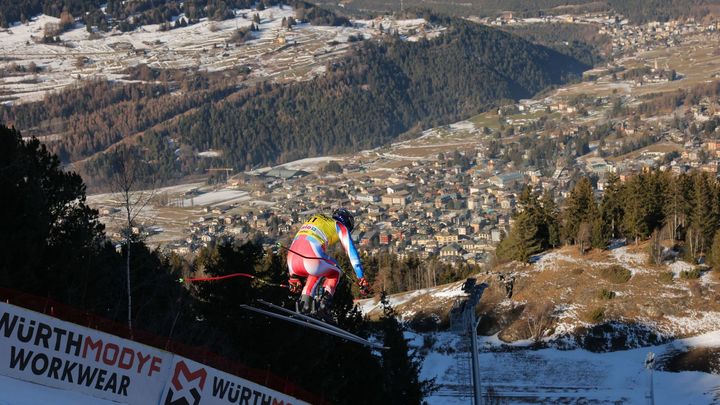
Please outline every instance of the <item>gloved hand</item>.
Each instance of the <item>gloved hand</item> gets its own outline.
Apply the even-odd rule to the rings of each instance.
[[[358,279],[357,284],[359,286],[361,295],[365,296],[371,293],[369,285],[366,279],[364,277]]]

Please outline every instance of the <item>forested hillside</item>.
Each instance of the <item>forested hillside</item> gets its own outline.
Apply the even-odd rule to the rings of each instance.
[[[507,33],[466,22],[454,21],[446,33],[438,39],[413,43],[395,38],[383,43],[363,43],[353,54],[328,66],[325,75],[309,82],[292,84],[266,84],[243,90],[220,103],[207,103],[167,125],[146,133],[143,139],[151,157],[176,166],[159,168],[163,173],[182,170],[164,140],[173,139],[181,145],[196,151],[212,149],[223,151],[221,164],[244,169],[260,164],[273,164],[316,155],[347,152],[374,147],[391,141],[407,131],[457,121],[492,107],[502,100],[527,98],[545,88],[577,76],[589,66],[545,47],[535,45]],[[104,156],[103,161],[90,162],[85,169],[92,178],[100,175],[113,156]]]
[[[716,266],[720,265],[720,183],[708,173],[700,172],[676,175],[666,172],[653,171],[632,176],[623,181],[612,175],[608,180],[601,200],[596,200],[590,180],[585,177],[581,178],[567,198],[561,211],[550,194],[546,193],[542,198],[527,187],[518,199],[522,209],[515,217],[515,222],[509,235],[497,247],[497,256],[502,260],[528,261],[531,256],[544,250],[562,245],[578,245],[581,254],[592,248],[606,249],[611,239],[623,237],[636,242],[650,238],[650,258],[653,263],[662,262],[664,248],[661,242],[669,241],[691,262],[702,260]]]
[[[553,23],[551,24],[527,24],[502,26],[503,30],[519,36],[533,43],[543,45],[576,59],[586,64],[594,66],[604,61],[611,48],[610,36],[600,34],[597,27],[587,24],[561,23]]]
[[[593,12],[617,12],[637,23],[652,21],[665,21],[671,19],[692,17],[698,19],[702,18],[710,13],[717,15],[720,10],[720,0],[608,0],[604,1],[582,0],[569,1],[557,0],[541,0],[537,1],[517,0],[454,0],[439,2],[428,2],[420,0],[403,0],[403,6],[406,11],[426,10],[456,16],[474,15],[484,17],[494,17],[509,11],[516,17],[534,17],[552,14],[559,14]],[[401,1],[365,0],[350,0],[343,3],[341,10],[359,15],[366,15],[377,12],[400,11]],[[330,0],[320,0],[317,2],[327,7],[337,6],[337,2]]]
[[[140,0],[132,1],[110,0],[0,0],[0,27],[6,28],[10,23],[23,22],[41,13],[57,17],[64,13],[72,17],[78,18],[89,27],[94,26],[105,32],[116,26],[124,32],[146,24],[158,24],[171,22],[176,17],[183,13],[186,23],[192,24],[205,17],[215,20],[223,20],[235,17],[232,9],[251,9],[257,5],[260,9],[271,6],[283,4],[302,10],[302,18],[315,25],[349,25],[348,19],[301,0],[264,0],[260,1],[250,0],[190,0],[186,1],[164,0]]]

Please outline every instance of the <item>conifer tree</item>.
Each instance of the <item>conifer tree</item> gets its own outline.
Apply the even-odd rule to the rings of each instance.
[[[642,177],[636,176],[627,181],[625,189],[624,208],[625,213],[623,227],[627,236],[633,238],[636,244],[639,242],[640,238],[649,233],[645,219],[646,211],[647,207],[644,203],[643,198],[645,184]]]
[[[390,305],[384,293],[381,299],[383,307],[383,316],[380,321],[384,339],[384,344],[390,348],[382,352],[384,403],[393,404],[421,404],[423,397],[431,392],[434,388],[434,379],[422,381],[418,379],[421,363],[416,354],[410,350],[403,334],[403,328],[397,319],[394,310]]]
[[[694,198],[689,227],[686,237],[688,248],[687,252],[692,259],[696,259],[698,255],[705,252],[706,248],[709,244],[710,238],[714,236],[715,222],[712,213],[713,196],[710,182],[705,174],[695,174],[693,183],[694,187]]]
[[[589,179],[586,177],[582,177],[575,186],[568,198],[565,210],[563,214],[563,231],[564,239],[569,241],[574,244],[577,243],[577,236],[580,229],[580,224],[585,223],[590,224],[596,216],[597,208],[594,197],[593,189]]]
[[[610,237],[614,238],[619,236],[624,213],[622,197],[622,185],[616,175],[612,173],[608,177],[600,207],[600,213],[603,223],[603,227],[609,230]]]
[[[113,296],[112,289],[101,291],[101,283],[117,281],[112,276],[116,263],[108,263],[106,268],[97,264],[99,257],[112,258],[112,246],[106,241],[103,224],[99,221],[97,212],[86,204],[85,186],[79,174],[62,170],[57,156],[52,154],[37,139],[23,140],[19,131],[0,125],[0,188],[3,196],[0,200],[0,285],[83,307],[95,305],[98,300],[102,302],[109,296]]]
[[[603,219],[603,218],[599,216],[592,221],[591,241],[591,247],[599,249],[603,249],[607,248],[609,239],[611,235],[610,230],[607,223]]]
[[[720,271],[720,229],[715,234],[709,256],[708,262],[712,266],[714,270]]]
[[[546,221],[545,213],[538,200],[537,195],[533,193],[529,187],[523,189],[518,200],[520,212],[515,216],[515,223],[507,238],[503,239],[500,243],[497,249],[497,256],[502,260],[517,260],[523,262],[527,262],[532,255],[540,252],[548,246],[548,229]]]
[[[559,212],[552,193],[548,190],[546,190],[541,201],[544,217],[544,221],[546,225],[548,236],[547,243],[550,247],[554,248],[560,245],[560,235]]]

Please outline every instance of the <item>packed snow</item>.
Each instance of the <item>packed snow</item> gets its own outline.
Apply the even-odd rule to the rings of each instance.
[[[658,346],[606,353],[594,353],[583,350],[564,350],[550,349],[532,350],[528,348],[503,348],[495,336],[478,338],[480,347],[481,388],[487,400],[492,398],[487,391],[494,392],[498,403],[518,404],[529,403],[565,403],[644,404],[650,385],[648,372],[645,367],[645,359],[651,351],[656,359],[668,352],[683,347],[720,347],[720,331],[703,335]],[[423,360],[421,374],[422,379],[434,378],[441,388],[427,399],[430,405],[466,404],[470,402],[469,376],[458,367],[459,362],[469,359],[469,354],[462,358],[448,349],[463,347],[458,336],[450,333],[434,333],[436,341]],[[655,404],[706,404],[717,403],[716,395],[720,387],[720,376],[699,372],[681,372],[677,373],[653,370]],[[423,342],[413,333],[407,333],[412,342]]]
[[[251,199],[249,195],[246,191],[233,190],[229,189],[220,189],[222,190],[213,191],[189,198],[184,200],[183,204],[188,207],[196,205],[203,206],[208,206],[224,204],[229,204],[240,201],[247,201]]]

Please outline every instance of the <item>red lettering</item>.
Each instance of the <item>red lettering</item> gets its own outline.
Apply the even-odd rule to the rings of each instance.
[[[127,370],[131,368],[134,362],[134,351],[131,349],[127,348],[123,348],[119,359],[118,365],[121,369],[125,369]],[[126,361],[126,355],[129,355],[129,359],[128,357]]]
[[[162,359],[158,357],[153,357],[148,375],[149,376],[151,376],[154,371],[160,371],[160,365],[162,361]]]
[[[103,362],[107,365],[112,366],[116,363],[120,349],[118,345],[112,343],[108,343],[105,347],[103,354]],[[112,350],[112,357],[110,358],[108,357],[108,353]]]
[[[181,374],[185,381],[189,383],[195,380],[199,380],[198,385],[201,390],[204,389],[205,381],[207,377],[207,372],[203,367],[192,373],[187,366],[184,361],[179,361],[176,365],[173,377],[171,382],[175,390],[179,391],[183,389],[183,385],[180,379]]]
[[[137,373],[140,374],[144,365],[144,364],[148,362],[150,358],[150,356],[151,355],[143,356],[141,352],[136,352],[139,362],[137,370]]]
[[[95,342],[93,342],[90,336],[86,336],[85,343],[83,350],[82,357],[87,358],[88,347],[92,350],[96,350],[95,361],[100,361],[100,357],[102,350],[103,344],[102,339],[99,339]]]

